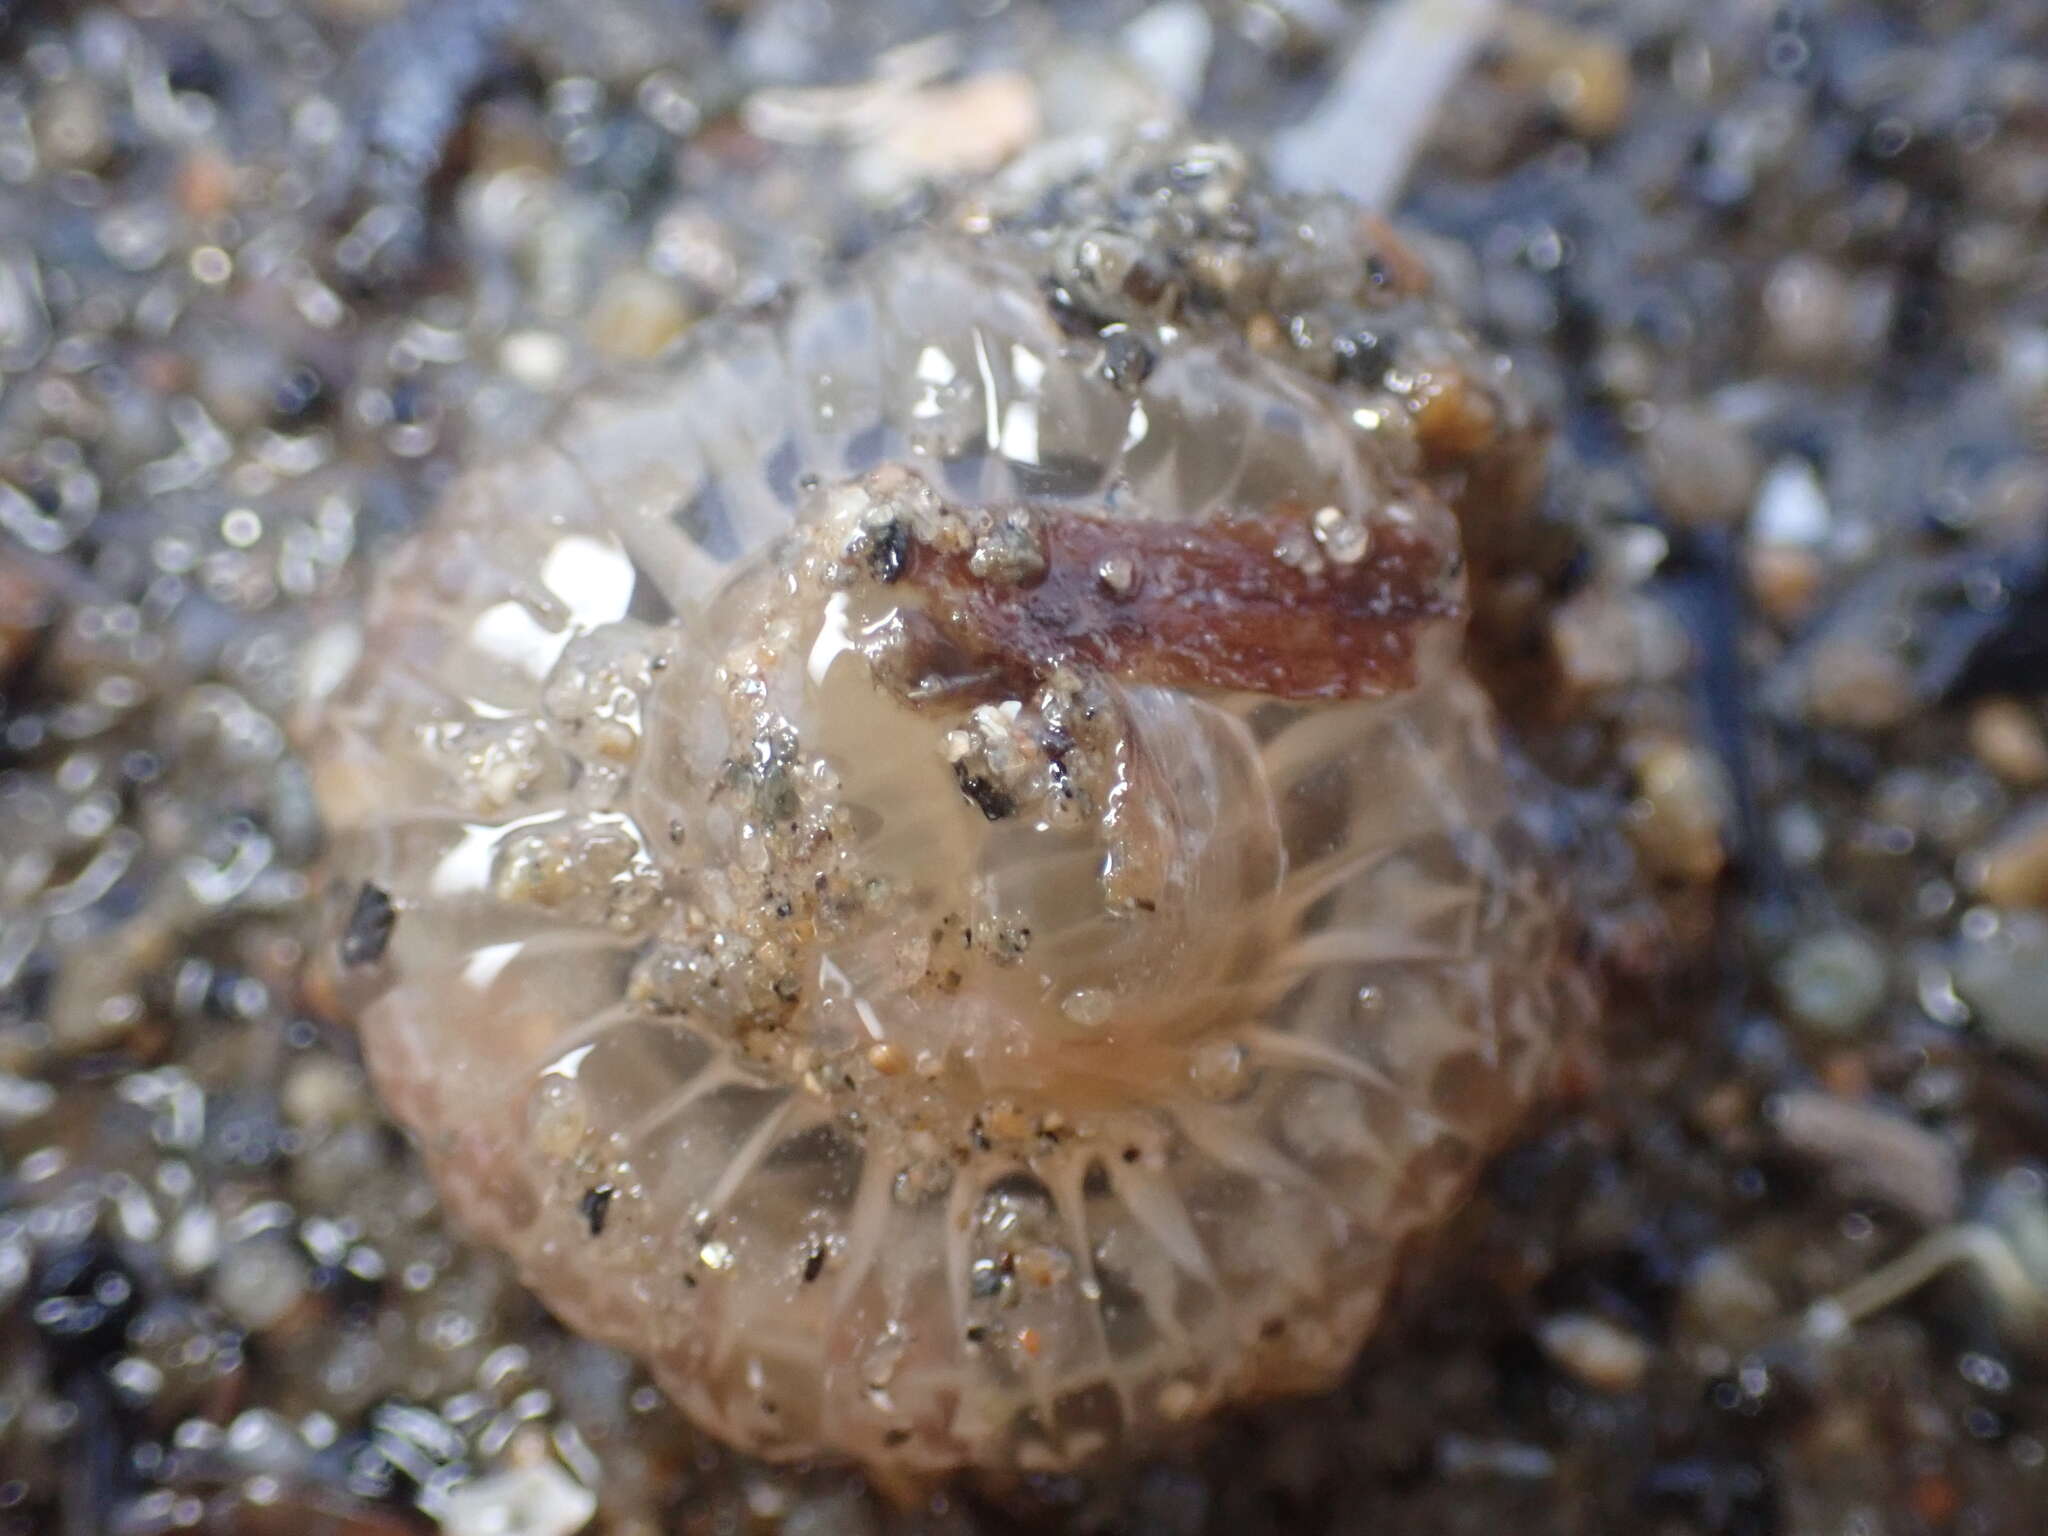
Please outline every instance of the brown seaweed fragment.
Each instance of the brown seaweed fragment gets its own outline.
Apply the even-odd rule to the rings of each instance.
[[[1290,507],[1234,514],[1200,522],[1122,521],[1050,507],[1028,513],[1042,568],[1021,582],[991,579],[972,568],[980,555],[918,548],[905,579],[934,593],[936,626],[963,651],[1010,674],[1038,675],[1060,664],[1079,662],[1129,682],[1258,693],[1293,700],[1363,698],[1403,691],[1414,685],[1417,632],[1428,623],[1463,617],[1456,585],[1457,560],[1391,516],[1379,517],[1359,556],[1345,563],[1311,554],[1310,520]]]

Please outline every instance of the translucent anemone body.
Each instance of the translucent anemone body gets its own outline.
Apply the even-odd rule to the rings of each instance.
[[[1063,1467],[1146,1441],[1224,1401],[1333,1383],[1381,1313],[1400,1257],[1464,1199],[1483,1160],[1546,1089],[1577,996],[1539,870],[1521,842],[1489,706],[1460,663],[1464,592],[1457,520],[1413,425],[1427,405],[1264,358],[1235,320],[1172,308],[1078,325],[1058,275],[1074,248],[987,232],[908,236],[764,315],[717,323],[659,375],[578,404],[525,457],[468,475],[380,580],[359,668],[327,708],[317,771],[339,889],[393,904],[390,940],[348,971],[366,1050],[392,1111],[419,1136],[450,1203],[572,1326],[637,1353],[699,1423],[765,1455],[847,1454],[893,1472]]]

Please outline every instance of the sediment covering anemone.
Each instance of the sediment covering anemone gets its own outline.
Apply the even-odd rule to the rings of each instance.
[[[379,579],[355,673],[325,705],[316,765],[336,889],[358,918],[344,978],[382,1094],[422,1144],[451,1206],[573,1326],[637,1353],[698,1422],[766,1455],[845,1454],[891,1474],[1067,1467],[1145,1442],[1223,1402],[1332,1384],[1382,1312],[1403,1255],[1459,1206],[1484,1160],[1543,1095],[1587,1007],[1546,870],[1522,833],[1492,706],[1464,664],[1469,536],[1498,527],[1530,475],[1532,433],[1504,373],[1430,296],[1425,266],[1382,224],[1341,200],[1268,196],[1227,148],[1178,143],[1133,149],[1075,176],[1004,185],[942,227],[899,236],[765,309],[708,323],[661,366],[580,398],[526,454],[470,472]]]

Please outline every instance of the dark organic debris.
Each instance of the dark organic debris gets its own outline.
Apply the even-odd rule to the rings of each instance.
[[[135,1278],[109,1247],[94,1240],[57,1250],[44,1261],[36,1277],[29,1319],[61,1370],[74,1369],[99,1362],[121,1348],[128,1325],[140,1304]]]
[[[985,776],[972,771],[964,764],[955,764],[955,774],[963,795],[991,822],[1000,821],[1015,811],[1015,802],[997,783]]]
[[[968,653],[1026,677],[1056,660],[1075,659],[1125,679],[1171,687],[1228,688],[1293,699],[1329,699],[1399,692],[1413,685],[1416,640],[1429,625],[1460,613],[1443,550],[1392,522],[1377,525],[1363,558],[1310,571],[1274,553],[1308,525],[1302,510],[1285,508],[1187,523],[1116,522],[1062,510],[1041,511],[1043,573],[1017,583],[977,578],[967,557],[918,550],[907,578],[945,599],[937,622]],[[1128,579],[1105,581],[1110,570],[1128,573]]]
[[[374,964],[383,957],[397,920],[396,908],[388,894],[374,884],[364,883],[357,897],[340,944],[340,957],[344,965],[352,967]]]
[[[2042,539],[2020,551],[1997,558],[1985,573],[2002,593],[2002,600],[1983,610],[1958,602],[1943,615],[1944,642],[1937,654],[1938,669],[1931,680],[1947,702],[1968,702],[1988,695],[2006,693],[2036,694],[2048,690],[2048,539]]]

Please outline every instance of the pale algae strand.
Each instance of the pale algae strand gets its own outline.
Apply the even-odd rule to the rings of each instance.
[[[1536,438],[1505,376],[1429,294],[1425,266],[1379,222],[1338,200],[1269,197],[1224,147],[1151,146],[1050,188],[1001,187],[948,227],[903,235],[763,310],[707,323],[663,366],[579,400],[524,454],[473,469],[378,578],[357,670],[324,705],[316,768],[336,891],[354,915],[342,985],[388,1107],[418,1138],[452,1210],[576,1329],[637,1354],[700,1425],[764,1456],[847,1455],[888,1476],[1065,1468],[1144,1445],[1222,1403],[1333,1385],[1381,1314],[1401,1262],[1465,1200],[1483,1163],[1543,1097],[1590,1006],[1554,883],[1517,820],[1516,786],[1489,701],[1463,662],[1469,580],[1502,564],[1481,543],[1508,520]]]

